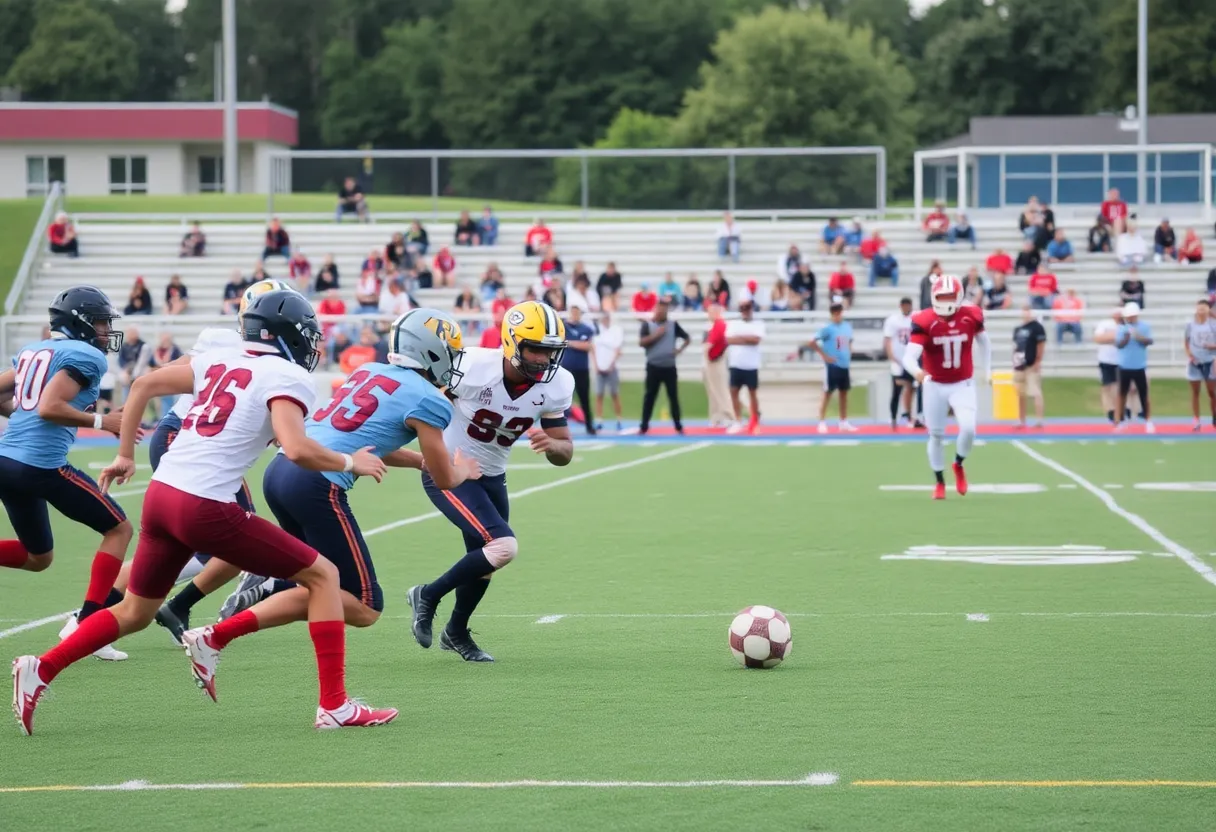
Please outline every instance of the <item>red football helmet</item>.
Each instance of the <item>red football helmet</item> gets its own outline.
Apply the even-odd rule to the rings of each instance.
[[[962,301],[962,287],[958,278],[949,274],[943,274],[936,278],[932,284],[931,293],[932,307],[937,314],[943,317],[950,317],[956,313]]]

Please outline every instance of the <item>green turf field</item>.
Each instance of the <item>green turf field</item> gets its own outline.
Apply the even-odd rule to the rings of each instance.
[[[441,572],[460,552],[459,535],[440,518],[381,529],[432,511],[412,472],[395,472],[383,485],[360,484],[351,500],[373,551],[388,608],[374,629],[349,632],[348,688],[352,694],[403,710],[396,724],[373,730],[318,734],[311,729],[317,686],[307,631],[299,625],[239,639],[223,654],[215,705],[194,688],[185,659],[159,628],[122,641],[132,659],[116,666],[88,660],[63,674],[39,709],[35,736],[0,730],[0,827],[94,829],[331,829],[348,822],[375,828],[534,829],[671,829],[964,830],[991,829],[1211,830],[1216,816],[1216,660],[1216,587],[1197,572],[1215,567],[1211,491],[1144,490],[1136,483],[1212,483],[1210,442],[983,444],[970,460],[973,494],[935,505],[924,491],[882,489],[927,482],[921,444],[826,446],[583,445],[569,469],[552,469],[521,451],[510,477],[521,557],[495,580],[473,628],[498,663],[478,666],[414,645],[407,626],[404,590]],[[12,633],[14,627],[71,609],[83,593],[94,539],[57,519],[57,563],[45,574],[0,572],[0,654],[42,652],[54,642],[58,623]],[[744,671],[730,657],[726,631],[734,611],[751,604],[771,604],[790,615],[795,649],[784,665],[772,671]],[[74,791],[70,787],[132,784],[245,784],[240,790]],[[141,470],[119,499],[134,516],[149,472]],[[1098,487],[1136,521],[1112,511],[1084,485]],[[110,457],[101,449],[76,453],[80,466]],[[1097,563],[1026,565],[1067,556]],[[992,493],[989,484],[1019,485],[1024,493]],[[197,610],[210,616],[220,599],[207,599]]]

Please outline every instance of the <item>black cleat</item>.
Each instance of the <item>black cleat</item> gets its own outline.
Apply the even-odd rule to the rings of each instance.
[[[160,607],[155,616],[155,622],[168,631],[174,642],[180,646],[183,644],[182,639],[183,634],[189,629],[189,617],[179,618],[169,605],[165,604]]]
[[[493,657],[481,649],[471,638],[471,632],[467,629],[455,634],[445,627],[440,636],[439,644],[441,650],[454,652],[460,655],[462,659],[468,662],[494,662]]]
[[[416,585],[407,592],[407,602],[413,611],[411,630],[416,641],[422,648],[430,648],[433,637],[432,630],[433,620],[436,613],[436,605],[427,600],[423,595],[424,585]]]

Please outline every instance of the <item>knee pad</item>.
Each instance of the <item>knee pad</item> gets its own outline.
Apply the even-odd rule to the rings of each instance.
[[[483,546],[483,552],[487,560],[496,570],[505,566],[514,559],[518,551],[517,540],[513,537],[494,538]]]
[[[929,434],[930,438],[939,441],[944,441],[945,435],[945,429],[930,429]]]

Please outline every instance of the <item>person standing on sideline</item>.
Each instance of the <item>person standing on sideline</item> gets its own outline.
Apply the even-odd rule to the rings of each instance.
[[[905,426],[911,426],[911,404],[915,379],[903,366],[903,356],[911,334],[911,316],[913,303],[911,297],[905,297],[900,300],[899,311],[891,314],[883,323],[883,342],[884,354],[890,362],[890,372],[892,379],[892,388],[889,407],[892,430],[897,429],[901,414]]]
[[[843,320],[844,305],[834,302],[829,309],[831,319],[810,342],[809,346],[819,354],[825,363],[825,375],[824,394],[819,408],[818,433],[827,433],[826,412],[833,392],[839,391],[839,431],[855,432],[856,428],[848,422],[848,392],[851,386],[849,370],[853,337],[853,329],[851,323]]]
[[[1138,320],[1140,309],[1136,303],[1128,302],[1122,312],[1124,323],[1117,329],[1115,343],[1119,351],[1119,400],[1115,415],[1115,430],[1121,430],[1126,425],[1123,421],[1127,395],[1132,385],[1136,387],[1145,421],[1145,432],[1151,434],[1156,432],[1151,417],[1147,373],[1147,349],[1153,342],[1151,330],[1148,324]]]
[[[591,406],[589,357],[595,332],[595,328],[582,320],[582,306],[573,306],[568,311],[568,316],[565,322],[567,348],[562,359],[562,366],[573,375],[576,396],[582,411],[587,435],[594,435],[596,431]]]
[[[1115,343],[1116,332],[1122,323],[1122,307],[1115,310],[1111,318],[1104,319],[1096,325],[1093,338],[1098,345],[1097,356],[1101,388],[1101,402],[1106,409],[1108,421],[1115,424],[1115,408],[1118,404],[1118,371],[1119,351]],[[1130,414],[1125,413],[1125,418]]]
[[[702,376],[706,389],[709,411],[710,425],[716,427],[734,425],[735,415],[731,398],[726,356],[728,348],[727,335],[727,323],[725,319],[723,305],[714,301],[706,309],[711,324],[705,336]]]
[[[660,298],[655,306],[653,321],[642,321],[639,344],[645,349],[646,358],[643,407],[639,434],[644,435],[648,432],[651,418],[660,386],[665,388],[676,433],[683,433],[678,394],[678,379],[676,359],[689,345],[690,339],[687,333],[679,324],[668,319],[669,305],[666,299]]]
[[[749,297],[740,301],[739,308],[741,318],[729,321],[726,325],[726,340],[729,347],[727,361],[729,369],[729,381],[733,415],[733,422],[727,432],[738,433],[742,431],[740,393],[742,387],[749,390],[749,421],[747,427],[748,433],[754,433],[758,425],[760,414],[758,398],[758,372],[762,359],[760,345],[766,334],[765,322],[754,319],[755,301]]]
[[[1046,330],[1035,316],[1034,309],[1027,304],[1023,308],[1022,323],[1013,331],[1013,377],[1018,396],[1018,410],[1019,428],[1026,429],[1026,410],[1027,398],[1033,399],[1036,419],[1035,428],[1043,428],[1044,403],[1041,380],[1041,367],[1046,348]]]
[[[1202,298],[1196,305],[1194,320],[1186,324],[1184,346],[1188,359],[1187,376],[1191,389],[1192,410],[1194,417],[1193,431],[1197,432],[1201,430],[1199,393],[1201,384],[1206,386],[1213,427],[1216,427],[1216,362],[1216,319],[1211,317],[1211,302]]]
[[[613,303],[607,303],[603,309],[597,333],[592,341],[591,361],[596,373],[596,417],[597,429],[602,429],[604,397],[607,392],[611,397],[615,413],[617,431],[621,431],[622,409],[619,388],[620,384],[617,364],[621,355],[624,339],[624,329],[612,320]]]

